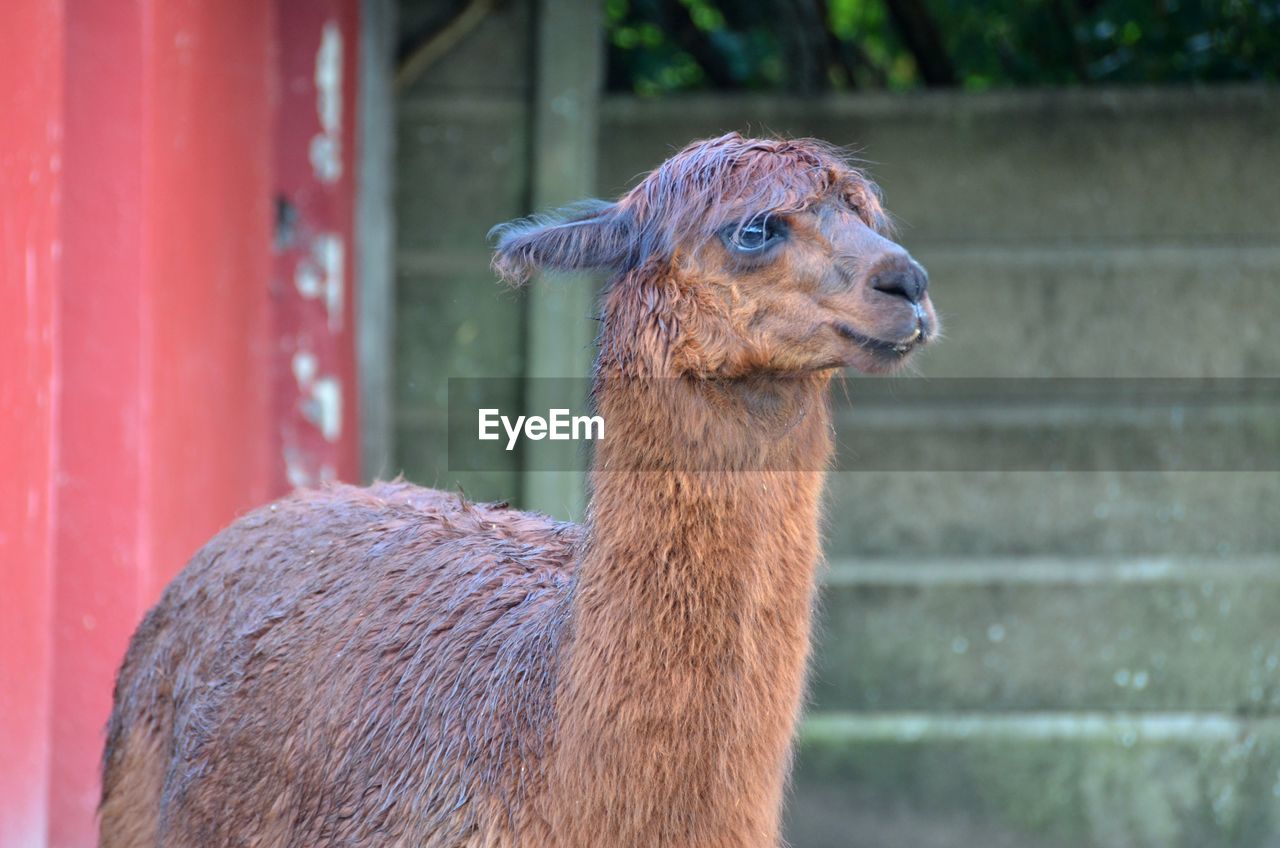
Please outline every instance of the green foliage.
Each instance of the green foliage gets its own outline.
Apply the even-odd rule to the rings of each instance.
[[[1280,79],[1280,0],[860,0],[607,0],[610,88],[652,96],[684,90],[782,90],[802,93],[854,89],[907,89],[953,82],[971,89],[1005,86],[1159,83],[1205,83]]]

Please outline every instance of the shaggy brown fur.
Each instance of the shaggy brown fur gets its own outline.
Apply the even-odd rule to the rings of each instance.
[[[596,403],[609,428],[591,471],[592,504],[583,528],[400,483],[303,491],[236,521],[198,553],[139,627],[120,673],[104,762],[103,846],[345,845],[755,848],[779,843],[779,814],[802,692],[819,546],[818,516],[823,467],[831,450],[826,388],[836,367],[891,369],[937,330],[922,271],[884,233],[886,222],[873,186],[829,147],[810,141],[759,141],[731,135],[687,147],[618,201],[501,229],[495,266],[506,279],[523,282],[535,268],[611,268],[596,375]],[[771,243],[752,251],[753,227]]]

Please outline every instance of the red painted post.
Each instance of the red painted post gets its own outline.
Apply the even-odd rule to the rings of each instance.
[[[0,138],[0,548],[0,846],[43,846],[47,825],[51,635],[55,501],[57,345],[58,338],[56,281],[59,267],[59,207],[62,131],[62,61],[65,54],[63,4],[49,0],[20,0],[6,5],[0,36],[0,99],[5,116]]]
[[[0,140],[0,582],[0,846],[95,845],[98,768],[113,679],[129,635],[146,609],[195,549],[237,514],[285,491],[288,466],[301,482],[358,476],[352,300],[356,0],[219,0],[18,0],[0,29],[0,96],[7,112]],[[272,256],[277,196],[287,196],[297,211],[293,241]]]
[[[272,496],[268,351],[271,206],[271,9],[255,0],[75,0],[68,18],[65,267],[62,295],[63,365],[54,677],[51,844],[76,848],[94,844],[99,761],[115,672],[132,629],[166,582],[200,544],[238,513]]]
[[[84,846],[91,844],[97,781],[92,757],[101,746],[103,721],[109,709],[111,675],[140,612],[151,562],[146,543],[141,470],[149,452],[146,383],[142,370],[149,344],[145,336],[145,195],[143,189],[146,99],[142,4],[129,3],[132,14],[123,15],[108,2],[78,2],[68,11],[67,128],[64,273],[61,285],[61,320],[64,332],[61,408],[57,595],[56,599],[51,810],[51,845]]]
[[[277,447],[285,476],[280,484],[307,485],[330,479],[359,479],[354,347],[354,210],[358,20],[358,0],[277,0],[277,12],[281,37],[279,62],[281,86],[275,147],[277,210],[276,258],[272,280],[275,349],[273,375]]]

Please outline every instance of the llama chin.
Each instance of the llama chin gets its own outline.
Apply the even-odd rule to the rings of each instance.
[[[793,737],[801,709],[820,547],[820,496],[832,449],[828,388],[837,366],[876,370],[900,362],[938,333],[925,271],[893,240],[875,186],[834,148],[812,140],[750,139],[731,134],[686,147],[621,197],[498,228],[494,268],[517,285],[541,269],[607,269],[593,397],[610,437],[599,441],[589,478],[592,499],[583,526],[394,481],[363,488],[335,485],[299,492],[241,518],[208,542],[172,582],[135,633],[117,681],[104,761],[102,846],[371,845],[653,848],[659,846],[777,847]]]

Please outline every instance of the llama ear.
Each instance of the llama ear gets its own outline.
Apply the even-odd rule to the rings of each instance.
[[[492,267],[502,279],[514,285],[523,285],[539,270],[571,271],[597,269],[618,270],[626,263],[631,252],[631,235],[626,214],[619,209],[618,204],[595,200],[576,204],[551,215],[532,217],[497,226],[489,234],[496,242]]]

